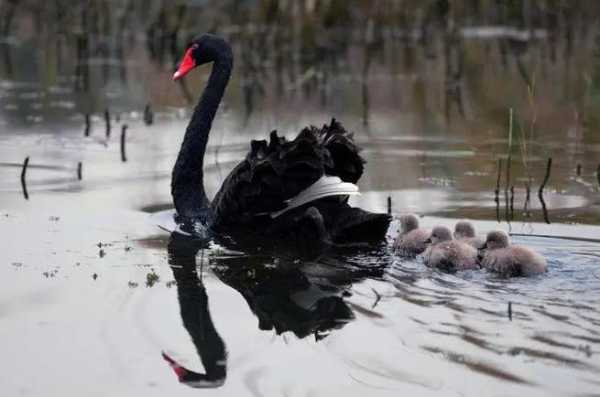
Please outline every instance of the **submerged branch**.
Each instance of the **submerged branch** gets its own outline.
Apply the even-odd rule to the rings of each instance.
[[[21,182],[24,198],[28,201],[29,197],[26,184],[26,175],[27,169],[29,162],[29,157],[26,157],[23,164],[21,174]]]

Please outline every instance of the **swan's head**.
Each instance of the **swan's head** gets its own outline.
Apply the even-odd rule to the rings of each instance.
[[[461,238],[471,238],[475,237],[475,231],[473,226],[470,222],[466,221],[459,221],[455,226],[454,234],[454,238],[460,239]]]
[[[197,66],[208,63],[218,61],[225,61],[232,62],[232,53],[230,45],[221,37],[210,34],[204,34],[195,38],[187,45],[185,53],[182,60],[179,64],[176,71],[173,76],[173,80],[177,80],[184,76]]]
[[[502,231],[492,231],[487,234],[486,243],[484,248],[495,249],[501,248],[505,248],[509,246],[510,242],[508,235]]]
[[[419,227],[419,223],[418,219],[415,215],[411,214],[406,214],[408,215],[403,215],[399,217],[401,228],[402,233],[407,233]]]
[[[426,242],[434,244],[445,241],[449,241],[452,240],[452,234],[450,230],[450,229],[444,226],[436,226],[432,231],[430,239]]]

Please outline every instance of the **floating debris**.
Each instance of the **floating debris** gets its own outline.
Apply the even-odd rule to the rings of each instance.
[[[165,284],[167,288],[170,288],[176,285],[178,283],[174,280],[171,280],[165,283]]]
[[[128,252],[132,250],[132,247],[130,246],[125,246],[124,248],[125,252]]]
[[[49,219],[49,221],[56,222],[60,220],[60,217],[56,216],[50,216]]]
[[[77,176],[78,180],[82,180],[82,162],[78,162],[77,171]]]
[[[579,177],[581,176],[582,170],[582,166],[581,164],[577,164],[576,171],[576,176]]]
[[[158,282],[159,282],[160,278],[154,271],[153,269],[151,272],[147,273],[146,278],[146,287],[151,287]]]
[[[56,270],[47,271],[43,272],[42,275],[47,278],[54,278],[58,272],[58,270],[54,269]]]
[[[93,273],[92,278],[94,281],[98,278],[98,274],[97,273]]]
[[[133,288],[134,288],[138,287],[138,283],[133,281],[129,281],[128,283],[128,287]]]
[[[99,252],[99,257],[102,258],[106,255],[105,251],[102,249],[100,249]]]
[[[20,262],[13,262],[11,263],[12,265],[13,266],[17,268],[21,267],[24,265]]]
[[[508,316],[510,321],[512,321],[512,302],[509,301],[508,304]]]
[[[592,351],[591,346],[586,344],[587,345],[581,345],[577,346],[577,350],[583,352],[588,358],[592,356]]]
[[[378,291],[373,288],[372,289],[372,290],[375,295],[375,300],[371,308],[371,309],[375,308],[377,304],[378,304],[382,297],[381,296],[378,292]]]

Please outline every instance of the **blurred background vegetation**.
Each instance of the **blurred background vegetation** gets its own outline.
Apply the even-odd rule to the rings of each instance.
[[[81,125],[84,113],[141,112],[148,104],[159,114],[176,114],[194,103],[208,72],[190,74],[182,85],[174,84],[170,77],[190,38],[205,31],[219,34],[230,40],[235,52],[235,73],[219,117],[235,120],[234,129],[261,136],[272,128],[295,131],[307,123],[322,123],[334,115],[374,146],[385,147],[389,142],[376,139],[412,136],[422,137],[419,150],[433,149],[443,139],[447,149],[473,150],[480,158],[459,171],[485,175],[472,189],[488,190],[495,182],[496,159],[513,154],[513,175],[525,184],[542,182],[547,157],[555,158],[552,185],[557,192],[568,192],[574,171],[580,165],[588,184],[593,182],[600,151],[600,89],[600,2],[569,0],[466,0],[462,1],[368,0],[200,0],[178,1],[154,0],[47,0],[0,0],[0,120],[1,124],[50,128],[54,125]],[[510,108],[514,109],[512,146],[507,150]],[[385,186],[390,172],[382,172],[374,186]]]

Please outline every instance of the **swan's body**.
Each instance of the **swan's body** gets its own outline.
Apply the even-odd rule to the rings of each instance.
[[[504,232],[498,231],[493,231],[488,234],[485,245],[485,249],[481,261],[481,265],[488,270],[497,273],[503,277],[522,276],[529,276],[547,272],[547,262],[543,256],[527,247],[518,245],[512,245],[508,237]]]
[[[409,257],[414,257],[424,252],[428,245],[428,241],[430,238],[431,232],[423,228],[420,228],[418,218],[412,214],[400,216],[401,230],[394,243],[394,249],[400,256]]]
[[[245,159],[232,170],[211,202],[206,196],[203,184],[203,159],[212,123],[230,77],[233,61],[232,48],[222,39],[212,35],[204,35],[192,42],[174,79],[178,79],[199,64],[213,62],[213,69],[206,87],[189,123],[172,175],[171,190],[177,214],[177,221],[185,231],[204,237],[215,235],[226,235],[235,238],[251,234],[265,237],[304,238],[307,242],[348,243],[376,242],[383,240],[391,218],[384,214],[374,214],[347,205],[347,195],[359,193],[355,184],[362,175],[364,162],[351,135],[335,120],[319,129],[314,127],[305,128],[292,141],[280,136],[275,131],[271,132],[269,140],[252,141],[250,150]]]
[[[460,270],[475,269],[479,267],[477,259],[478,253],[476,249],[469,245],[458,240],[453,240],[451,232],[448,228],[442,226],[438,226],[433,229],[431,236],[431,245],[428,247],[423,255],[424,262],[426,266],[433,267],[449,272],[455,272]]]

